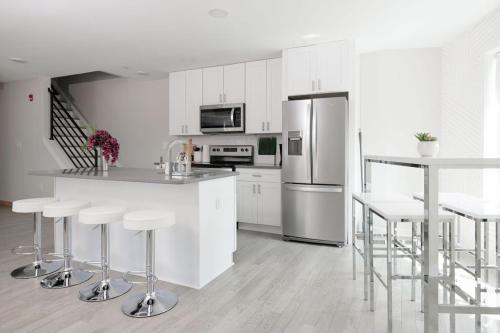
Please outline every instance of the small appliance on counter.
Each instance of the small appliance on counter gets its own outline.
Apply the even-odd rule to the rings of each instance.
[[[235,171],[237,165],[252,165],[254,158],[254,147],[251,145],[213,145],[206,149],[209,153],[209,162],[193,163],[191,167],[198,168],[219,168],[231,171]],[[205,149],[206,144],[203,147],[204,151]]]
[[[259,137],[258,142],[258,154],[264,156],[273,156],[274,161],[273,162],[275,166],[276,164],[277,141],[277,137]]]
[[[209,163],[210,161],[210,146],[206,144],[201,146],[202,157],[201,162],[204,163]]]

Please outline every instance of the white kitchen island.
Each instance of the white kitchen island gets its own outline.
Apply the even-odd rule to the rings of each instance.
[[[233,265],[233,253],[236,249],[236,173],[217,171],[197,171],[192,177],[172,178],[158,170],[148,169],[111,168],[107,173],[93,169],[74,169],[30,172],[33,175],[54,177],[54,195],[58,200],[79,199],[88,201],[92,206],[103,205],[122,205],[129,211],[140,209],[163,209],[175,212],[176,224],[170,228],[157,230],[155,246],[156,276],[161,280],[198,289],[204,286]],[[143,271],[145,266],[146,250],[145,235],[124,229],[121,223],[110,224],[110,269],[122,272],[131,271]],[[75,261],[100,261],[100,229],[79,223],[76,216],[73,220],[72,241],[72,249]],[[62,253],[62,223],[55,223],[55,252]]]

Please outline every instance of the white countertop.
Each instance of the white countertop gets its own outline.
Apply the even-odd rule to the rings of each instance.
[[[371,155],[366,155],[365,160],[377,163],[401,165],[414,166],[414,167],[437,166],[441,168],[455,169],[464,168],[500,168],[500,158],[433,158],[413,157],[393,156]]]

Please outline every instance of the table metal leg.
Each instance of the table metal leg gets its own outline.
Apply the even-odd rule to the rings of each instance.
[[[386,280],[387,286],[387,332],[391,333],[393,328],[392,317],[392,283],[393,279],[392,270],[393,264],[392,251],[393,243],[392,226],[390,221],[385,221],[387,222],[386,227],[386,234],[387,252],[386,250],[387,256],[387,276]]]
[[[362,222],[362,227],[364,247],[363,252],[364,256],[363,257],[364,269],[363,273],[364,281],[364,300],[368,300],[368,282],[369,274],[368,276],[369,269],[369,265],[371,252],[368,250],[369,246],[368,231],[369,229],[367,223],[368,218],[367,217],[367,208],[364,203],[362,206],[362,215],[363,213]]]
[[[497,220],[495,224],[496,235],[496,239],[495,250],[496,248],[495,254],[496,254],[495,258],[495,262],[497,267],[496,280],[496,292],[500,292],[500,225],[500,221]]]
[[[397,259],[398,249],[395,241],[394,241],[392,245],[393,253],[393,274],[395,275],[399,274],[397,272]],[[393,225],[393,236],[394,240],[398,240],[397,239],[397,222],[394,222]]]
[[[439,181],[439,170],[437,166],[430,165],[424,167],[424,204],[425,218],[424,223],[423,268],[425,292],[424,305],[424,333],[437,333],[439,329],[438,283],[439,275],[438,246],[438,203]]]
[[[448,278],[448,269],[447,271],[448,263],[448,254],[447,252],[448,248],[448,244],[447,237],[448,233],[447,228],[448,224],[446,223],[442,223],[442,227],[443,253],[442,251],[443,255],[442,274],[444,278]],[[448,292],[447,288],[442,288],[443,294],[443,302],[446,303],[448,302]]]
[[[482,255],[481,242],[482,244],[481,238],[481,234],[482,222],[479,220],[475,220],[475,277],[476,287],[475,291],[476,305],[479,306],[481,305],[481,267],[482,261],[481,259]],[[475,333],[481,333],[481,316],[478,312],[475,315]]]
[[[375,309],[374,285],[374,279],[373,246],[373,214],[371,210],[369,212],[368,220],[368,224],[369,246],[369,251],[368,260],[370,267],[369,271],[370,277],[370,310],[373,312]]]
[[[455,263],[456,259],[455,248],[455,221],[451,221],[449,228],[449,271],[450,275],[449,279],[451,283],[450,286],[450,304],[455,306]],[[450,333],[455,333],[455,314],[453,311],[450,315]]]
[[[352,241],[351,245],[352,249],[352,260],[353,276],[353,280],[356,280],[356,251],[355,247],[356,241],[356,230],[355,209],[355,201],[356,200],[352,199],[352,226],[351,230],[352,236],[351,234]]]
[[[420,258],[421,262],[420,275],[420,286],[421,300],[420,298],[421,306],[421,311],[423,314],[425,307],[425,302],[424,304],[425,294],[425,285],[424,281],[423,256],[423,246],[424,242],[423,238],[424,232],[424,226],[422,222],[420,225],[420,241],[421,251]]]
[[[483,261],[485,266],[488,266],[490,262],[490,239],[489,234],[490,224],[486,222],[484,225],[483,231],[484,237],[483,239],[484,243],[484,256]],[[489,271],[487,268],[484,272],[485,274],[484,278],[485,282],[489,282]]]
[[[416,266],[416,227],[417,227],[415,223],[411,223],[411,252],[412,256],[411,277],[412,277],[411,282],[411,296],[410,300],[415,302],[415,286],[416,280],[415,282]]]

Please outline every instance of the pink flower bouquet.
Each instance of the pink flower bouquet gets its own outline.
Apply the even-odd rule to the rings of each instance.
[[[107,161],[111,161],[113,165],[118,159],[120,146],[116,138],[112,137],[106,130],[97,130],[88,138],[86,146],[88,150],[92,150],[96,148],[101,148],[103,157]]]

